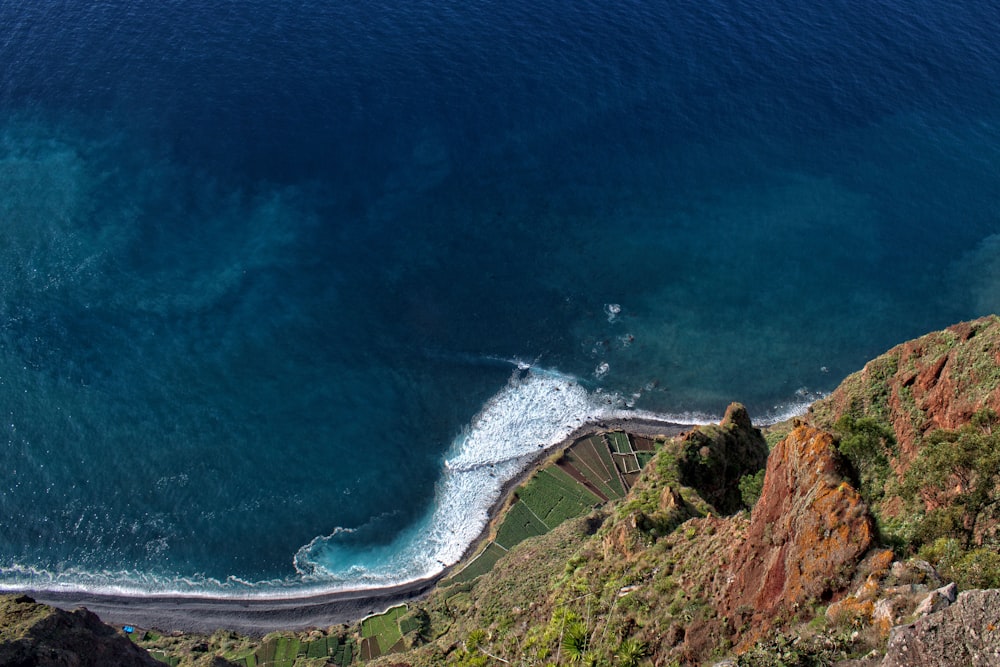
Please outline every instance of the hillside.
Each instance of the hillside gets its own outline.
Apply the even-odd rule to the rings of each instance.
[[[176,664],[315,666],[364,662],[371,665],[686,665],[690,664],[783,665],[1000,665],[1000,590],[1000,572],[1000,318],[994,316],[953,326],[898,346],[870,362],[799,419],[760,431],[740,404],[731,405],[721,423],[638,444],[634,438],[601,437],[609,452],[599,451],[596,439],[551,461],[514,496],[506,522],[500,522],[478,562],[441,583],[426,599],[360,625],[252,640],[221,632],[209,638],[148,636],[138,642]]]

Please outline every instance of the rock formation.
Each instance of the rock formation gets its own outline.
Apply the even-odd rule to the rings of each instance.
[[[916,453],[923,436],[934,428],[955,429],[968,422],[971,416],[983,408],[991,408],[1000,414],[1000,317],[993,315],[969,322],[964,322],[901,344],[866,364],[862,370],[849,376],[830,396],[814,404],[809,411],[808,419],[819,427],[831,429],[839,417],[853,413],[873,416],[891,425],[899,447],[899,455],[895,463],[896,471],[904,471]]]
[[[96,615],[84,609],[69,612],[38,604],[30,596],[0,596],[0,665],[12,667],[162,667],[162,663],[155,660],[144,650],[114,629],[100,621]]]
[[[754,473],[765,466],[768,454],[767,445],[759,429],[754,427],[745,407],[739,403],[732,403],[728,407],[722,420],[717,426],[707,426],[694,429],[680,440],[681,450],[678,460],[678,468],[682,483],[697,490],[702,499],[711,504],[722,514],[731,514],[741,509],[742,503],[738,486],[739,479],[744,475]]]
[[[754,630],[740,638],[744,642],[754,638],[771,625],[776,616],[810,599],[829,599],[848,584],[843,577],[871,546],[874,535],[872,521],[860,496],[845,480],[830,434],[800,425],[776,446],[769,459],[762,494],[753,511],[745,541],[736,549],[729,570],[730,585],[720,607],[721,614],[733,620],[737,628],[748,624]]]
[[[938,666],[990,667],[1000,665],[1000,589],[964,591],[958,595],[955,602],[908,625],[894,628],[881,667]]]

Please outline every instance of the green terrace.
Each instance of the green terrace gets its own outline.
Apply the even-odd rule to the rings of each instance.
[[[352,637],[328,635],[309,640],[305,640],[292,636],[279,636],[267,637],[254,649],[239,647],[224,652],[225,659],[241,667],[347,667],[354,662],[356,645]],[[153,658],[171,667],[176,667],[182,661],[168,649],[153,648],[163,637],[153,632],[145,632],[137,636],[129,635],[137,644],[148,647]]]
[[[637,480],[642,469],[655,454],[656,443],[651,439],[616,431],[594,435],[578,440],[564,450],[558,458],[543,466],[515,491],[513,500],[501,519],[495,535],[465,567],[444,581],[441,585],[465,584],[489,571],[506,552],[527,538],[547,533],[567,519],[582,516],[600,504],[623,497]]]
[[[362,621],[361,628],[360,656],[362,660],[370,660],[386,653],[402,650],[402,637],[407,630],[401,629],[400,619],[407,611],[406,604],[391,608],[382,614],[371,616]]]

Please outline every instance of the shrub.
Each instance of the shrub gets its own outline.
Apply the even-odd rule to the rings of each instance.
[[[868,504],[872,505],[883,497],[885,486],[891,474],[888,456],[896,446],[895,436],[891,428],[876,419],[869,417],[855,418],[849,415],[843,415],[834,426],[834,430],[839,437],[838,450],[850,463],[861,495]]]
[[[757,473],[745,475],[738,481],[738,486],[743,504],[747,509],[752,510],[761,494],[765,475],[765,469],[761,469]]]

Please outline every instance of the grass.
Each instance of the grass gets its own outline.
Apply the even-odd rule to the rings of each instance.
[[[180,658],[172,656],[168,656],[162,652],[158,651],[154,651],[149,654],[156,660],[172,667],[177,667],[180,662]]]
[[[470,581],[490,571],[496,563],[506,552],[502,547],[495,543],[490,542],[484,550],[471,562],[462,570],[456,574],[450,579],[449,583],[458,583]]]

